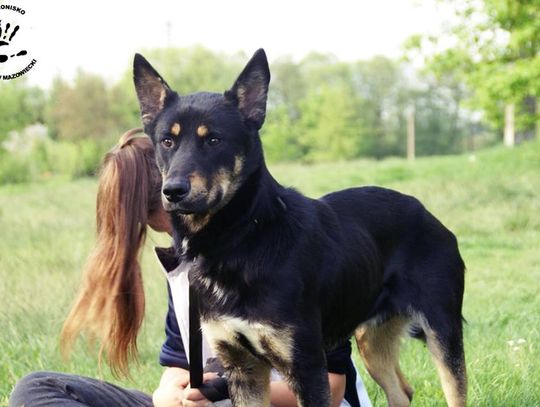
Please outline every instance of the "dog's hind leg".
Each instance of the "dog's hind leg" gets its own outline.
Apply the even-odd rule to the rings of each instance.
[[[442,319],[440,314],[437,319],[427,316],[422,325],[424,331],[426,335],[427,345],[438,371],[447,403],[451,407],[462,407],[466,405],[467,383],[466,369],[462,335],[462,325],[461,316],[453,318],[447,316]]]
[[[398,364],[396,368],[396,374],[397,374],[400,381],[401,387],[402,389],[406,394],[410,401],[412,401],[414,391],[412,387],[408,382],[404,376]]]
[[[359,327],[355,332],[355,336],[360,354],[368,371],[374,380],[381,386],[385,393],[390,407],[409,407],[413,392],[411,387],[404,378],[399,366],[399,355],[400,339],[408,323],[407,320],[399,317],[395,317],[379,325],[364,325]]]

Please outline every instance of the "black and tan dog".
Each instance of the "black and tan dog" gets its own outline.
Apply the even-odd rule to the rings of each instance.
[[[190,278],[203,299],[201,313],[203,331],[227,370],[231,397],[236,407],[268,406],[269,373],[272,366],[283,374],[296,394],[300,407],[329,406],[329,394],[324,350],[354,334],[367,369],[384,390],[391,406],[409,406],[413,391],[398,367],[399,338],[411,323],[425,338],[439,372],[447,402],[452,406],[465,406],[467,388],[462,337],[462,301],[464,286],[464,268],[455,237],[413,197],[378,187],[354,188],[331,193],[315,201],[280,185],[271,175],[266,167],[258,131],[264,123],[270,74],[265,52],[259,49],[254,55],[231,88],[223,94],[203,92],[184,96],[174,92],[142,56],[136,55],[134,62],[134,78],[145,131],[155,143],[158,164],[163,176],[163,204],[172,216],[176,248],[183,262],[191,262]]]

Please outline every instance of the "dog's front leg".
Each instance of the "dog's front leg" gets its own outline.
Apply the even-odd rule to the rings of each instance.
[[[228,369],[228,379],[229,391],[232,403],[234,407],[268,407],[270,404],[270,366],[265,363],[261,362],[255,365],[252,365],[247,368],[241,365]]]
[[[218,342],[216,349],[225,370],[228,382],[230,398],[234,407],[268,407],[270,404],[270,372],[271,368],[270,364],[255,356],[244,348],[234,344],[223,342]]]
[[[296,333],[294,341],[290,346],[291,354],[286,358],[271,358],[273,365],[285,378],[296,396],[299,407],[330,407],[330,393],[326,363],[326,358],[321,339],[316,328],[308,329],[305,326],[304,329]]]
[[[324,356],[313,358],[313,355],[298,355],[290,375],[287,379],[296,396],[299,407],[330,407],[330,394],[327,369],[325,368]]]

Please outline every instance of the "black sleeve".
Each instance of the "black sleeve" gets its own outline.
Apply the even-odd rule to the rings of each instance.
[[[229,398],[228,384],[226,379],[223,377],[219,377],[203,384],[203,386],[199,389],[206,399],[212,402],[223,400]]]
[[[351,363],[352,365],[351,356],[351,345],[349,340],[346,340],[330,351],[326,352],[328,371],[329,373],[342,374],[347,374],[349,371]]]
[[[338,345],[335,349],[326,353],[327,358],[328,372],[338,374],[345,375],[346,379],[346,383],[344,399],[349,403],[351,407],[360,407],[360,404],[356,387],[356,371],[351,356],[351,342],[347,340]]]
[[[204,370],[205,373],[210,372],[216,373],[220,377],[218,377],[203,384],[203,385],[200,389],[201,393],[209,400],[213,402],[228,399],[229,397],[228,383],[225,377],[224,378],[225,371],[218,358],[209,358],[206,362]]]
[[[166,339],[162,346],[159,357],[159,361],[162,366],[171,367],[177,367],[185,369],[189,369],[189,365],[183,343],[174,309],[171,292],[169,285],[167,283],[168,293],[168,311],[165,322],[165,327]]]

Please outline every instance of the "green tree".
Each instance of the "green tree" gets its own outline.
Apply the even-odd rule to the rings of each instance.
[[[54,81],[50,93],[47,111],[47,121],[52,135],[56,138],[77,143],[87,139],[108,143],[116,138],[118,134],[138,124],[134,119],[133,109],[135,105],[134,96],[121,86],[109,87],[101,76],[78,70],[73,85],[57,77]]]
[[[466,116],[462,115],[457,101],[454,98],[452,91],[445,87],[429,84],[425,89],[417,90],[410,93],[411,101],[415,111],[416,155],[420,156],[425,155],[458,153],[463,151],[465,145],[464,141],[469,134],[471,127]]]
[[[349,88],[342,86],[320,86],[319,89],[313,91],[300,102],[301,114],[295,130],[306,161],[325,161],[341,159],[350,159],[359,156],[359,141],[358,118],[355,99]]]
[[[301,160],[307,153],[306,147],[302,144],[298,127],[298,121],[292,119],[286,105],[274,106],[267,115],[266,122],[261,131],[261,135],[264,146],[265,157],[270,161],[290,161]]]
[[[32,123],[44,123],[45,95],[40,88],[32,86],[28,86],[24,78],[20,78],[12,81],[5,81],[0,84],[0,142],[4,140],[9,132],[13,130],[21,130]]]
[[[400,66],[395,62],[383,56],[379,56],[367,61],[357,61],[352,68],[352,86],[361,103],[358,108],[360,119],[360,134],[363,154],[379,158],[390,155],[399,155],[403,153],[405,134],[404,115],[406,99],[404,81]]]
[[[280,109],[285,109],[291,120],[296,120],[299,116],[299,101],[305,97],[309,86],[308,79],[302,72],[300,64],[294,62],[291,57],[283,57],[272,63],[271,69],[272,75],[272,79],[269,94],[269,100],[268,107],[271,109],[275,108]]]
[[[472,90],[468,101],[469,105],[484,112],[486,121],[499,131],[503,129],[504,106],[511,103],[516,105],[516,121],[518,128],[524,130],[529,129],[538,120],[537,99],[540,92],[540,24],[540,4],[535,0],[453,0],[453,4],[456,23],[452,25],[438,37],[415,36],[407,41],[406,48],[410,54],[418,52],[426,59],[428,70],[438,77],[455,78],[464,82]],[[454,44],[450,47],[442,48],[441,42]],[[435,53],[429,52],[432,49],[440,49]]]
[[[352,158],[357,156],[359,139],[358,135],[356,97],[350,90],[350,70],[348,64],[338,62],[333,56],[327,54],[311,53],[298,63],[294,63],[289,57],[282,58],[273,64],[271,68],[273,75],[270,97],[268,119],[263,131],[265,146],[268,158],[272,160],[282,160],[301,159],[305,161],[315,161]]]

